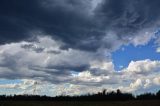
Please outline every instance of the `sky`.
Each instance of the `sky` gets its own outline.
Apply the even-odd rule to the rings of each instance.
[[[123,68],[127,67],[129,62],[131,61],[135,61],[149,59],[153,61],[156,60],[160,60],[160,54],[157,50],[157,48],[155,44],[154,45],[154,40],[149,41],[146,45],[136,46],[136,47],[133,45],[132,44],[120,47],[120,48],[112,53],[112,57],[114,65],[115,65],[115,70],[121,70]]]
[[[96,93],[106,88],[108,92],[119,89],[123,92],[129,92],[135,94],[158,91],[160,87],[160,13],[159,15],[160,7],[160,0],[80,0],[11,0],[0,0],[0,94],[33,94],[53,96],[60,95],[78,95],[92,93]]]

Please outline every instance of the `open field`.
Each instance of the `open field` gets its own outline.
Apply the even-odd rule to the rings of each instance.
[[[0,102],[0,106],[160,106],[160,100],[140,100],[142,101],[138,100],[134,100],[132,101],[95,101],[91,102],[90,100],[90,102],[84,101],[59,101],[55,102],[49,101],[2,101]]]

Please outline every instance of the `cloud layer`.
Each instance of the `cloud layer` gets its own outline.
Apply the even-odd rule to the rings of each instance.
[[[37,41],[31,42],[22,41],[17,43],[13,43],[2,45],[0,47],[0,77],[6,79],[23,79],[29,79],[33,82],[37,81],[42,83],[38,85],[40,86],[39,91],[36,91],[42,94],[46,94],[41,90],[43,86],[46,90],[49,85],[50,89],[56,90],[53,92],[60,92],[56,94],[51,95],[68,94],[81,94],[89,92],[97,92],[106,87],[109,90],[107,91],[119,89],[126,92],[136,92],[134,91],[142,92],[150,88],[155,89],[160,85],[159,77],[160,73],[159,74],[160,66],[160,61],[153,61],[149,59],[136,61],[131,61],[128,66],[119,71],[114,70],[114,65],[109,55],[107,58],[103,53],[98,51],[96,52],[83,51],[72,49],[65,50],[61,50],[60,46],[64,44],[62,42],[58,42],[54,40],[49,37],[38,37]],[[26,85],[22,84],[5,84],[0,86],[0,88],[15,89],[21,89],[18,93],[33,93],[33,88],[34,84],[28,83]],[[83,93],[81,89],[87,89]],[[60,87],[65,89],[65,90],[58,88]],[[22,89],[24,85],[26,88]],[[88,90],[89,87],[93,88]],[[77,89],[76,93],[74,89]]]
[[[94,51],[100,48],[115,49],[118,45],[127,43],[131,42],[137,45],[137,43],[144,44],[152,37],[147,34],[154,30],[155,27],[158,27],[159,23],[159,15],[158,15],[160,8],[159,6],[160,2],[157,0],[154,2],[147,0],[134,0],[136,1],[122,0],[118,1],[114,0],[100,0],[97,2],[94,0],[85,0],[81,1],[67,0],[57,1],[59,0],[33,0],[24,0],[20,1],[16,0],[11,1],[7,0],[0,0],[0,16],[1,14],[0,23],[1,27],[0,34],[1,44],[9,42],[14,42],[24,40],[24,39],[33,40],[35,36],[40,35],[49,35],[53,38],[61,41],[66,44],[62,47],[63,49],[72,48],[84,50]],[[147,39],[140,40],[145,37]]]
[[[90,92],[96,92],[103,88],[108,88],[108,90],[113,90],[118,88],[124,91],[132,92],[137,90],[140,92],[144,90],[152,89],[160,85],[159,77],[160,61],[147,59],[136,61],[131,61],[128,66],[119,71],[115,70],[113,62],[111,57],[111,53],[117,50],[123,45],[133,44],[135,46],[144,45],[153,39],[156,39],[155,43],[157,46],[157,52],[159,52],[159,35],[156,35],[155,32],[159,26],[160,16],[159,17],[160,5],[160,1],[156,0],[152,1],[148,0],[136,0],[132,1],[128,0],[85,0],[81,1],[71,0],[14,0],[1,0],[0,3],[0,77],[6,79],[15,79],[28,80],[32,82],[36,80],[40,82],[44,82],[50,89],[57,90],[55,95],[63,93],[66,94],[79,94]],[[13,84],[7,85],[0,85],[0,88],[9,88],[21,89],[20,86],[29,85],[23,82],[17,85]],[[44,95],[45,91],[43,91]]]

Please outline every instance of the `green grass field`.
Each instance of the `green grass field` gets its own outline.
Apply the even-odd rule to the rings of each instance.
[[[98,101],[100,102],[96,101],[90,102],[82,101],[78,101],[80,102],[76,101],[74,102],[73,100],[72,102],[66,101],[53,102],[49,101],[2,101],[0,102],[0,106],[160,106],[160,100],[150,100],[146,101],[148,100],[143,101],[145,100],[141,101],[136,100],[134,101],[105,101],[107,102],[103,101],[102,102]]]

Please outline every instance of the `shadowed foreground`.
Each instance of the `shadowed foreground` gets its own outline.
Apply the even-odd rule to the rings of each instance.
[[[131,101],[94,101],[96,102],[92,101],[93,102],[89,101],[91,102],[83,101],[5,101],[1,102],[3,101],[0,102],[0,106],[160,106],[160,101],[158,100],[135,100]]]
[[[156,94],[148,93],[143,94],[135,96],[129,93],[123,93],[119,90],[116,91],[118,92],[108,92],[107,94],[106,90],[103,90],[103,91],[96,94],[92,94],[75,96],[62,96],[52,97],[36,95],[9,95],[11,96],[1,95],[0,98],[0,106],[160,106],[160,92],[159,90]]]

